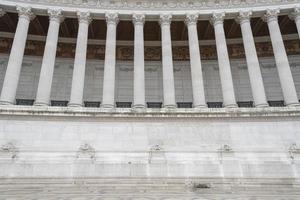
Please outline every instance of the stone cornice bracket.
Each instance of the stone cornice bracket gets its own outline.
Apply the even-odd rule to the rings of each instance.
[[[0,17],[1,17],[7,13],[1,8],[0,9]]]
[[[214,12],[211,17],[210,19],[210,23],[214,26],[215,26],[219,24],[223,24],[223,23],[225,16],[225,12],[217,12],[219,13]]]
[[[105,16],[107,24],[107,25],[111,24],[113,25],[117,25],[119,21],[118,14],[119,13],[106,13]]]
[[[294,21],[300,20],[300,7],[295,7],[293,12],[289,15],[289,18],[292,20],[296,20]]]
[[[48,9],[47,13],[48,13],[50,21],[55,21],[59,23],[61,23],[64,19],[63,14],[62,16],[62,11],[59,9]]]
[[[145,15],[143,14],[133,14],[132,19],[134,25],[144,25],[145,21]]]
[[[267,9],[266,13],[265,14],[262,19],[264,19],[262,20],[266,22],[277,21],[278,19],[278,14],[280,13],[280,9]]]
[[[199,14],[187,14],[184,23],[185,21],[186,26],[193,25],[197,25],[197,21],[198,21]]]
[[[78,19],[79,23],[85,23],[90,24],[92,21],[92,19],[90,15],[90,12],[82,12],[78,11],[77,14]]]
[[[166,25],[170,26],[169,25],[171,24],[172,16],[171,14],[161,14],[160,16],[159,23],[161,26]]]
[[[32,12],[30,7],[27,7],[17,6],[16,9],[18,12],[19,18],[23,18],[29,20],[29,21],[34,19],[35,17],[34,13]]]
[[[236,17],[235,21],[240,24],[247,22],[251,22],[250,21],[252,15],[252,11],[248,10],[250,11],[240,11],[238,16]]]

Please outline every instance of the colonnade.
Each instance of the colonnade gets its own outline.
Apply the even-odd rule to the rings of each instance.
[[[1,93],[0,100],[0,104],[14,104],[22,63],[28,31],[30,21],[34,18],[34,14],[30,8],[22,7],[17,6],[19,17],[17,27],[13,42]],[[294,106],[299,105],[295,86],[279,26],[278,19],[279,9],[267,10],[263,18],[268,26],[281,86],[285,103],[288,106]],[[62,10],[48,10],[49,20],[49,26],[36,97],[34,105],[39,106],[49,106],[52,81],[58,40],[59,28],[63,18]],[[250,10],[237,13],[236,21],[240,24],[254,103],[255,107],[267,107],[268,105],[261,72],[250,23],[252,13]],[[227,47],[223,23],[225,16],[225,12],[215,12],[210,16],[210,21],[214,28],[219,68],[219,73],[221,82],[224,107],[237,107],[228,52]],[[92,19],[90,12],[77,12],[79,26],[77,40],[71,91],[69,106],[82,106],[83,100],[84,85],[88,35],[88,28]],[[116,56],[116,33],[119,17],[117,13],[106,13],[105,15],[107,26],[103,86],[103,94],[101,107],[106,108],[113,108],[115,105],[115,78]],[[205,97],[197,28],[198,14],[192,13],[186,15],[185,22],[188,31],[193,99],[193,106],[196,108],[203,108],[207,107]],[[163,14],[159,16],[159,23],[161,28],[162,61],[163,83],[163,105],[167,108],[176,108],[173,67],[172,48],[170,26],[172,19],[172,14]],[[144,33],[145,14],[133,14],[132,18],[134,26],[134,95],[133,108],[146,108],[145,91]],[[300,9],[295,8],[290,17],[295,21],[299,34],[300,32]],[[6,12],[1,11],[1,16]]]

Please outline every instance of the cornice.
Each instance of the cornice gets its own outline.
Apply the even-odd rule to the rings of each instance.
[[[159,15],[166,14],[181,15],[183,19],[188,12],[200,12],[199,14],[206,18],[214,12],[218,12],[223,11],[227,14],[235,14],[242,10],[246,10],[250,9],[254,12],[259,12],[260,17],[266,9],[272,9],[279,8],[289,13],[295,7],[300,6],[300,0],[205,0],[207,1],[199,0],[151,0],[153,1],[145,0],[71,0],[1,0],[0,6],[7,8],[11,11],[13,11],[15,6],[19,5],[32,7],[37,14],[45,14],[45,10],[52,7],[55,8],[60,8],[69,15],[75,17],[78,10],[85,12],[89,11],[98,18],[104,18],[104,14],[107,12],[115,12],[119,13],[122,19],[127,17],[130,21],[132,19],[130,15],[138,11],[143,11],[148,19],[154,18],[157,19]],[[228,16],[231,17],[235,16]]]

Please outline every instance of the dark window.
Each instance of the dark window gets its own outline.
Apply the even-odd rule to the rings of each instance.
[[[35,100],[29,99],[16,99],[16,105],[33,105],[34,101]]]
[[[116,102],[117,107],[120,108],[131,108],[131,106],[132,102]]]
[[[268,101],[269,105],[269,106],[274,107],[283,107],[284,105],[284,101]]]
[[[68,102],[69,101],[62,101],[52,100],[51,102],[51,106],[58,106],[62,107],[67,106]]]
[[[207,102],[208,108],[222,108],[223,107],[223,103],[221,102]]]
[[[99,102],[85,101],[84,103],[85,107],[100,107],[100,102]]]
[[[160,102],[147,102],[147,107],[150,108],[161,108],[162,107],[162,103]]]
[[[238,106],[241,107],[249,107],[247,108],[252,107],[253,107],[253,102],[251,101],[245,101],[241,102],[237,102]]]
[[[177,107],[180,108],[192,108],[192,103],[190,102],[177,102]]]

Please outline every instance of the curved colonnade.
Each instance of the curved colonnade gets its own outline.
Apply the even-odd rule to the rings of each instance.
[[[184,21],[188,29],[188,33],[193,101],[193,108],[203,108],[207,107],[205,96],[197,30],[197,20],[209,19],[214,28],[221,85],[224,107],[233,108],[237,107],[237,103],[234,90],[223,22],[225,18],[234,18],[240,24],[254,104],[257,107],[268,107],[265,91],[250,22],[252,16],[261,16],[268,25],[274,55],[285,105],[290,106],[295,106],[299,105],[295,86],[277,18],[280,13],[287,14],[295,21],[299,34],[300,20],[300,11],[295,1],[284,5],[277,5],[259,6],[245,9],[242,5],[238,8],[212,8],[205,10],[199,10],[194,6],[189,12],[175,9],[163,11],[163,8],[148,10],[142,7],[134,9],[111,9],[104,11],[105,3],[98,1],[99,9],[86,8],[89,3],[93,6],[96,1],[88,2],[81,7],[74,8],[70,6],[58,7],[53,4],[43,5],[43,1],[36,3],[22,1],[18,3],[3,1],[2,16],[6,10],[10,11],[15,10],[20,15],[12,47],[1,93],[0,100],[1,104],[14,104],[22,63],[26,41],[26,37],[30,21],[37,14],[49,15],[49,26],[36,97],[34,105],[38,106],[49,105],[58,38],[60,23],[66,17],[77,15],[79,24],[74,63],[70,100],[68,106],[73,107],[79,107],[83,105],[83,96],[89,23],[95,18],[105,18],[107,25],[107,34],[105,52],[103,87],[103,94],[101,104],[101,108],[114,108],[115,104],[116,31],[119,20],[132,18],[134,26],[134,81],[133,108],[146,108],[145,98],[144,49],[144,38],[143,27],[145,20],[157,20],[161,27],[163,91],[163,104],[165,108],[176,108],[170,26],[172,19]],[[153,2],[152,6],[157,5]]]

